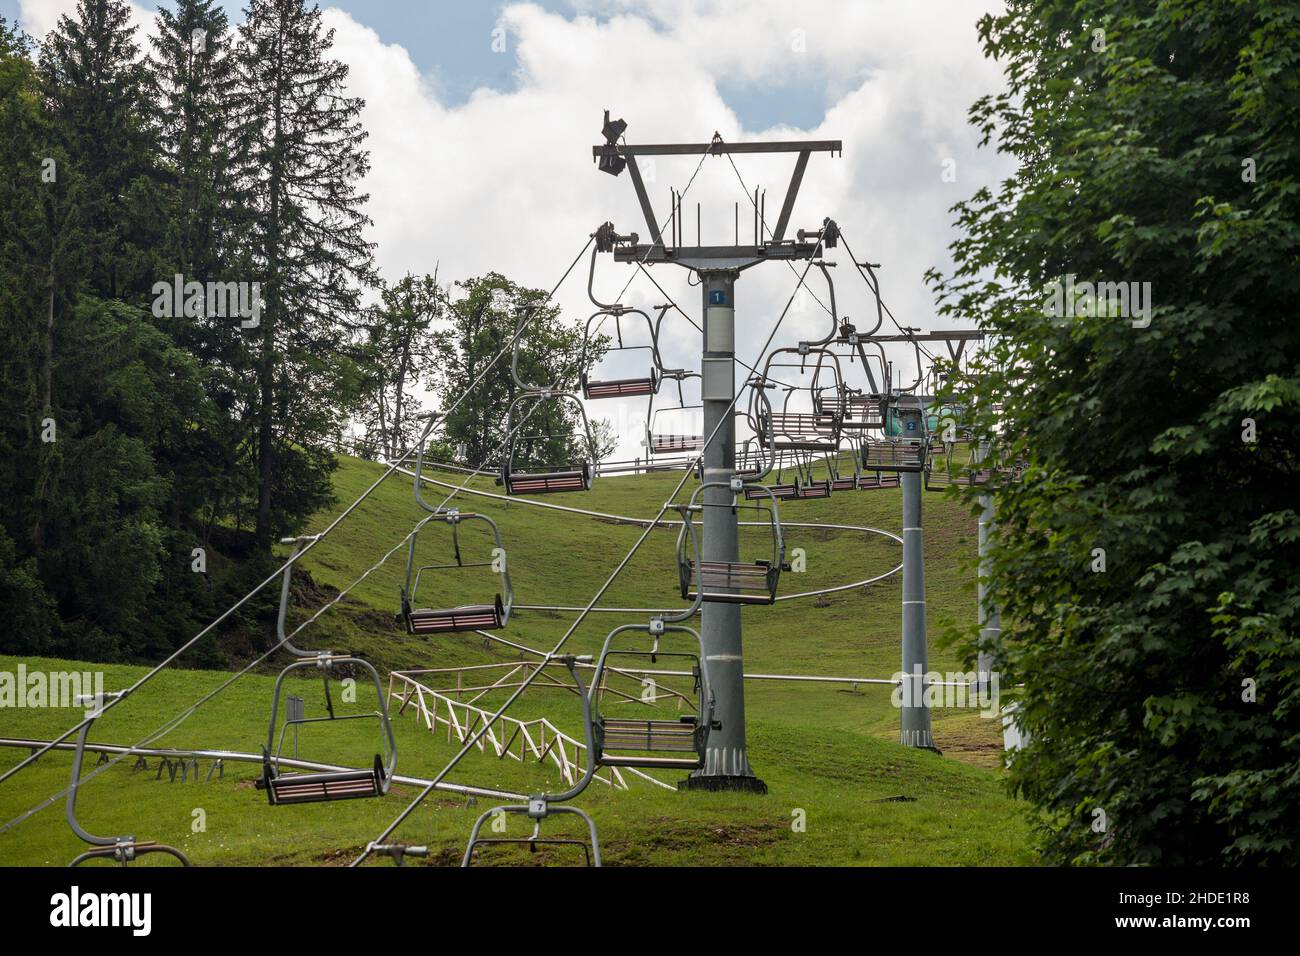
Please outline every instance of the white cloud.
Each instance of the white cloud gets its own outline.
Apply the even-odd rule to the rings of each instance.
[[[23,29],[35,39],[40,40],[55,28],[60,18],[64,15],[76,16],[77,0],[19,0],[20,20]],[[129,6],[132,23],[143,33],[152,32],[153,13],[131,2]]]
[[[581,13],[567,18],[528,3],[505,6],[500,18],[519,63],[517,87],[509,92],[480,89],[462,105],[447,108],[399,43],[388,43],[340,9],[326,9],[325,24],[336,29],[334,55],[350,65],[349,91],[364,98],[372,168],[366,180],[380,271],[391,280],[408,271],[460,278],[496,270],[530,286],[550,287],[596,225],[609,218],[624,232],[647,233],[628,178],[599,175],[591,159],[604,108],[629,121],[628,142],[707,141],[716,129],[725,139],[834,138],[844,141],[843,158],[815,154],[805,176],[790,231],[836,218],[857,255],[881,264],[882,289],[895,315],[906,325],[935,328],[933,300],[921,277],[927,268],[947,261],[952,204],[1010,171],[1005,159],[976,148],[977,134],[966,122],[966,109],[978,95],[1001,88],[1000,68],[983,58],[974,24],[990,0],[939,0],[923,3],[749,0],[576,0]],[[719,84],[780,87],[808,83],[830,91],[834,102],[814,129],[745,130],[718,92]],[[704,242],[729,240],[738,201],[742,236],[753,234],[747,201],[726,159],[707,158],[684,204],[687,241],[695,239],[695,201],[702,203]],[[794,286],[791,270],[773,262],[746,272],[736,292],[741,341],[753,357]],[[736,162],[749,188],[765,186],[768,225],[775,221],[793,157],[740,157]],[[842,247],[831,254],[841,311],[867,327],[874,310]],[[669,186],[684,187],[697,159],[660,159],[649,188],[659,216],[667,216]],[[670,328],[666,362],[698,368],[698,333],[679,320]],[[787,318],[776,344],[822,334],[827,318],[814,303]],[[699,295],[678,267],[658,266],[652,274],[689,313],[700,314]],[[33,33],[46,31],[75,0],[22,0],[23,20]],[[575,323],[589,315],[584,261],[557,298]],[[629,271],[606,258],[598,264],[597,289],[610,296],[622,287]],[[649,305],[662,298],[642,277],[634,281],[627,301]],[[945,158],[956,161],[957,182],[941,180]],[[813,289],[825,299],[823,283],[813,271]],[[900,348],[892,357],[911,363]]]
[[[520,64],[516,91],[481,90],[456,109],[444,107],[403,50],[334,8],[325,17],[337,31],[336,54],[352,66],[351,89],[365,99],[373,169],[367,180],[381,269],[390,277],[440,266],[443,276],[465,277],[494,269],[531,286],[550,286],[595,226],[609,218],[623,231],[647,232],[628,178],[598,175],[590,157],[604,107],[628,120],[628,142],[706,141],[716,129],[726,138],[838,138],[844,142],[844,157],[813,156],[790,229],[816,226],[825,215],[837,219],[858,256],[881,263],[882,291],[903,324],[934,329],[932,297],[921,279],[926,268],[947,261],[952,204],[1008,171],[1004,160],[975,148],[977,137],[965,118],[974,97],[1000,87],[999,69],[983,59],[974,27],[982,6],[962,1],[923,4],[806,2],[797,7],[779,2],[626,0],[582,4],[588,15],[561,16],[527,3],[507,6],[501,15]],[[783,85],[790,77],[842,92],[817,128],[746,131],[718,93],[719,82]],[[704,242],[730,239],[736,201],[741,202],[741,236],[753,233],[746,199],[727,160],[710,158],[687,196],[686,236],[694,240],[695,201],[703,203]],[[756,351],[794,286],[787,267],[771,264],[747,271],[736,292],[741,341]],[[742,157],[737,162],[749,188],[766,187],[768,225],[775,221],[792,158]],[[874,311],[842,248],[833,254],[840,309],[863,327]],[[659,160],[650,192],[660,216],[667,215],[668,186],[684,187],[697,159]],[[787,318],[777,344],[821,334],[827,317],[812,303]],[[660,265],[653,275],[688,312],[699,314],[698,294],[680,269]],[[667,346],[669,364],[697,367],[698,333],[678,320]],[[557,298],[576,322],[588,315],[583,263]],[[611,295],[623,286],[628,268],[601,261],[596,287]],[[662,297],[641,278],[634,281],[628,300],[652,304]],[[957,183],[942,182],[943,161],[956,161]],[[793,49],[794,30],[803,30],[804,52]],[[911,356],[899,348],[891,356],[906,365]],[[814,290],[825,299],[824,286],[813,272]]]

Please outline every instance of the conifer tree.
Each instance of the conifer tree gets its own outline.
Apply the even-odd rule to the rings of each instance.
[[[364,102],[346,95],[347,66],[329,57],[334,32],[323,27],[319,7],[307,8],[301,0],[251,0],[240,34],[240,79],[256,136],[249,153],[258,173],[252,184],[255,215],[251,239],[256,272],[262,288],[257,364],[257,490],[256,531],[262,545],[327,499],[333,458],[323,441],[341,430],[349,370],[341,357],[347,326],[358,315],[360,287],[373,281],[372,248],[362,234],[370,221],[361,208],[367,197],[357,191],[357,181],[369,167],[359,115]]]
[[[104,297],[145,297],[155,278],[158,231],[162,218],[156,181],[158,152],[150,124],[151,107],[147,94],[147,75],[125,0],[79,0],[76,16],[64,15],[42,45],[40,65],[44,97],[54,143],[64,151],[84,185],[83,208],[90,242],[87,287]]]

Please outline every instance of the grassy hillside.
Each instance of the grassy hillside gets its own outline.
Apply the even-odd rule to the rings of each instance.
[[[896,746],[897,718],[887,687],[751,681],[746,686],[751,762],[772,791],[766,797],[670,792],[641,782],[620,793],[595,784],[580,800],[596,819],[610,864],[1012,864],[1032,862],[1022,810],[1005,795],[997,770],[999,727],[971,711],[935,711],[935,735],[944,757]],[[251,786],[256,767],[228,763],[223,783],[156,782],[154,770],[132,772],[130,759],[86,786],[82,821],[101,832],[122,828],[182,846],[201,864],[337,862],[348,858],[398,812],[411,788],[398,787],[388,799],[272,809]],[[743,611],[747,672],[888,678],[898,667],[899,579],[892,577],[865,588]],[[639,526],[462,495],[460,507],[489,513],[502,527],[518,604],[584,605],[640,532]],[[398,553],[301,637],[302,646],[355,650],[385,669],[453,666],[521,659],[519,652],[472,635],[426,639],[403,635],[393,618],[405,554]],[[292,619],[301,620],[398,542],[420,516],[406,478],[388,481],[305,560],[312,579],[297,583]],[[933,641],[943,620],[974,616],[974,519],[938,494],[926,497],[927,577],[934,669],[955,670],[959,661]],[[875,577],[898,564],[900,547],[884,536],[789,527],[786,545],[806,552],[807,572],[783,575],[783,594]],[[256,751],[265,739],[273,668],[238,681],[156,745]],[[135,743],[226,677],[222,673],[178,670],[165,674],[96,725],[92,740]],[[656,531],[600,604],[617,607],[671,607],[680,604],[672,558],[675,531]],[[855,524],[899,531],[900,492],[880,490],[786,505],[785,522]],[[441,794],[408,819],[398,837],[436,846],[442,864],[455,858],[484,803]],[[549,496],[548,503],[646,517],[669,495],[679,475],[602,479],[590,493]],[[0,837],[0,860],[60,864],[78,851],[57,804]],[[455,769],[451,780],[526,791],[558,784],[556,771],[475,753]],[[55,754],[0,788],[0,815],[6,820],[66,785],[69,757]],[[396,719],[401,773],[430,776],[455,752],[444,734],[430,735],[409,713]],[[357,720],[329,737],[303,735],[301,756],[338,762],[365,761],[376,746]],[[519,611],[501,636],[531,647],[550,649],[574,618],[571,612]],[[547,717],[571,734],[580,732],[577,699],[563,690],[538,689],[525,695],[511,713]],[[431,604],[487,600],[496,580],[481,568],[429,580]],[[4,711],[4,735],[48,736],[74,723],[75,711]],[[380,473],[374,464],[345,458],[335,479],[340,502],[349,502]],[[592,654],[623,615],[592,614],[567,647]],[[446,529],[430,526],[421,536],[416,560],[426,565],[452,559]],[[460,543],[465,561],[487,560],[491,541],[467,524]],[[753,531],[742,532],[742,557],[761,557],[770,544]],[[110,690],[131,680],[140,668],[103,667]],[[319,682],[300,682],[309,715],[321,713]],[[27,661],[28,668],[83,669],[67,662]],[[207,832],[190,832],[197,808],[205,811]],[[0,751],[0,766],[11,766],[24,752]],[[802,833],[790,825],[800,809],[808,822]],[[477,479],[471,487],[497,492],[489,479]],[[0,658],[0,669],[14,670],[17,660]],[[501,701],[500,693],[479,700],[484,707]],[[371,707],[362,688],[356,707]]]

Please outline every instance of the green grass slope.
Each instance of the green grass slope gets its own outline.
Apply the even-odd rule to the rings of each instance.
[[[1023,810],[1006,795],[996,768],[1000,743],[998,724],[970,710],[935,710],[935,735],[943,757],[897,746],[897,717],[887,686],[752,681],[745,686],[751,763],[770,788],[768,796],[678,793],[634,781],[625,792],[594,783],[579,801],[596,819],[608,864],[639,865],[755,864],[1002,865],[1033,862]],[[252,786],[258,767],[228,762],[223,780],[156,780],[157,760],[134,772],[129,758],[87,784],[80,802],[82,820],[95,833],[126,832],[179,845],[201,864],[336,863],[348,860],[402,808],[414,789],[398,785],[387,799],[272,809]],[[896,575],[864,588],[743,610],[748,673],[888,677],[899,667],[900,582]],[[462,494],[458,506],[490,515],[501,526],[518,604],[584,605],[640,534],[639,526]],[[301,635],[301,646],[353,650],[388,669],[440,668],[528,659],[516,650],[471,634],[426,639],[403,634],[394,617],[406,552],[400,550]],[[407,477],[392,478],[304,560],[314,586],[298,582],[290,624],[301,621],[398,543],[420,517]],[[974,520],[942,495],[927,495],[925,516],[932,669],[956,671],[959,661],[933,640],[943,621],[974,616]],[[264,742],[275,669],[267,667],[238,681],[152,746],[257,751]],[[807,572],[782,576],[782,594],[874,578],[897,565],[901,547],[884,536],[789,526],[786,546],[805,550]],[[91,740],[134,744],[226,679],[224,672],[177,670],[167,672],[96,724]],[[679,607],[672,553],[676,531],[658,530],[599,602],[608,607]],[[441,793],[408,818],[396,838],[433,846],[432,864],[456,862],[475,816],[491,803]],[[785,505],[784,522],[861,525],[899,532],[900,492],[877,490]],[[599,479],[592,492],[539,498],[556,505],[648,518],[670,494],[680,475]],[[80,851],[57,802],[0,836],[0,862],[60,865]],[[474,752],[451,773],[454,782],[526,792],[560,785],[557,769]],[[5,822],[66,787],[71,757],[55,753],[0,787],[0,816]],[[433,776],[457,750],[444,728],[431,735],[410,710],[395,719],[401,774]],[[367,762],[378,738],[367,721],[303,732],[300,756],[332,762]],[[496,579],[485,569],[466,569],[421,580],[431,605],[488,600]],[[575,613],[520,610],[500,636],[528,647],[550,649],[574,620]],[[544,716],[572,735],[579,733],[580,711],[573,693],[537,686],[510,711],[523,719]],[[76,722],[78,711],[52,709],[0,710],[0,735],[49,737]],[[615,624],[645,617],[594,612],[565,647],[593,654]],[[344,458],[335,479],[339,502],[350,502],[381,473],[375,464]],[[446,528],[429,526],[418,541],[417,562],[432,565],[453,559]],[[488,560],[491,540],[467,523],[459,543],[466,562]],[[572,851],[530,853],[496,850],[493,862],[576,862]],[[771,544],[756,530],[742,531],[742,557],[763,557]],[[322,713],[319,680],[291,684],[306,699],[309,716]],[[143,668],[101,668],[108,689],[125,685]],[[28,669],[87,670],[75,662],[26,660]],[[374,709],[367,688],[359,687],[353,712]],[[0,749],[0,767],[9,767],[26,752]],[[455,687],[455,678],[429,673],[428,686]],[[492,691],[477,701],[486,708],[503,701],[505,691]],[[497,493],[490,479],[476,479],[469,487]],[[0,657],[0,670],[16,670],[18,659]],[[573,832],[572,824],[559,820],[547,830]],[[510,835],[526,829],[520,819],[510,818]],[[641,713],[649,706],[627,701],[619,706]],[[323,528],[332,515],[322,514],[308,531]]]

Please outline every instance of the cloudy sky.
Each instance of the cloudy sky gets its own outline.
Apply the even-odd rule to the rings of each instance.
[[[590,159],[605,108],[628,121],[627,142],[705,142],[717,131],[726,140],[819,138],[843,140],[843,156],[813,155],[792,219],[792,230],[835,218],[858,256],[879,263],[884,298],[903,324],[936,329],[933,300],[921,277],[927,268],[947,264],[953,203],[1010,172],[1004,159],[977,144],[965,113],[976,96],[1001,88],[1000,70],[981,54],[974,23],[992,4],[982,0],[929,0],[923,3],[754,0],[550,0],[540,3],[465,2],[461,0],[346,0],[325,6],[325,22],[336,31],[334,54],[350,65],[351,92],[364,98],[372,168],[366,180],[379,267],[387,279],[439,269],[441,277],[462,278],[495,269],[523,284],[549,288],[600,222],[647,234],[628,178],[599,175]],[[741,203],[741,237],[753,234],[746,195],[726,158],[709,158],[687,194],[688,241],[694,242],[694,203],[700,202],[705,244],[731,241],[735,203]],[[788,267],[773,263],[745,272],[735,297],[741,357],[751,361],[796,284]],[[766,188],[769,222],[775,219],[793,158],[738,157],[737,164],[749,190]],[[0,15],[42,37],[76,0],[0,0]],[[831,252],[841,313],[868,325],[868,299],[842,248]],[[670,187],[683,188],[699,158],[659,159],[648,187],[661,220],[668,215]],[[777,337],[780,345],[822,333],[829,321],[816,303],[802,296]],[[677,320],[666,334],[667,364],[698,367],[698,332]],[[698,319],[699,295],[679,267],[659,266],[653,274],[673,298]],[[557,299],[576,323],[588,315],[584,274],[574,274]],[[623,287],[629,267],[602,261],[596,290],[611,295]],[[639,276],[624,297],[631,304],[653,304],[663,297]],[[629,431],[643,406],[597,410]],[[148,26],[157,2],[137,0],[139,23]],[[242,19],[242,2],[225,4],[234,23]]]

